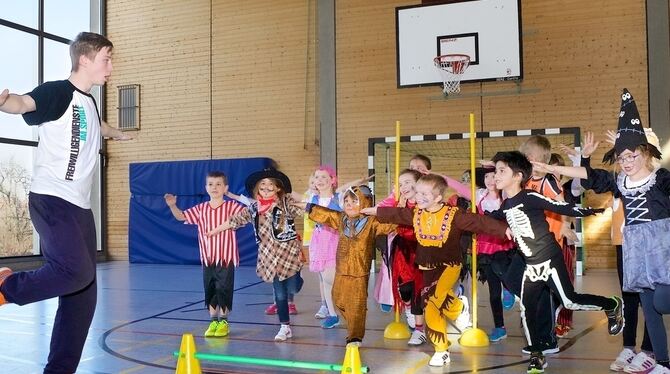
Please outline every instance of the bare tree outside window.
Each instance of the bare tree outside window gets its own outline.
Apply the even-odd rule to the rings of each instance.
[[[33,243],[32,238],[33,230],[29,215],[28,206],[28,194],[30,186],[30,175],[27,169],[23,166],[15,162],[13,157],[6,161],[0,161],[0,257],[33,255]]]

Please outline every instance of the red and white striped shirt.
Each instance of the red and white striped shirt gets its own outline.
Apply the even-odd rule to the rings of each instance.
[[[213,265],[228,265],[231,261],[236,268],[239,264],[239,254],[235,232],[234,230],[226,230],[208,238],[206,233],[224,223],[232,216],[242,211],[243,207],[238,203],[231,201],[224,201],[222,205],[216,208],[212,208],[209,202],[202,203],[183,211],[186,218],[185,224],[194,224],[198,226],[198,237],[201,263],[206,266]]]

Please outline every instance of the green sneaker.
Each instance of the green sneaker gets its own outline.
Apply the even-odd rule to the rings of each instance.
[[[229,333],[229,325],[227,321],[223,320],[219,322],[219,323],[214,334],[215,337],[224,337],[228,335]]]
[[[214,337],[216,333],[219,322],[217,321],[212,321],[207,329],[204,334],[205,337]]]

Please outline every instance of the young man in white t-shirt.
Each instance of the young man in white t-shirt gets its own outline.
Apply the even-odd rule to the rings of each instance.
[[[34,169],[29,197],[29,209],[32,222],[40,237],[41,249],[46,263],[37,270],[13,273],[9,268],[0,268],[0,304],[11,303],[22,305],[59,296],[59,305],[52,332],[51,349],[44,373],[72,373],[76,371],[95,310],[97,297],[96,274],[96,230],[90,203],[90,195],[101,143],[101,136],[123,141],[131,138],[116,129],[111,127],[101,120],[94,98],[90,93],[92,86],[104,86],[112,71],[111,55],[113,44],[101,35],[84,32],[78,35],[69,47],[73,70],[67,80],[47,82],[35,88],[32,92],[22,95],[10,94],[7,88],[0,93],[0,111],[13,114],[21,114],[28,125],[38,126],[39,142],[35,156]]]

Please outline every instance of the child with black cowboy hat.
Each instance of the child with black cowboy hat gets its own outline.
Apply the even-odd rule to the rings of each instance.
[[[302,286],[302,279],[300,275],[302,264],[300,257],[302,244],[298,237],[294,223],[295,217],[304,215],[303,210],[290,203],[291,183],[288,177],[283,173],[273,168],[269,168],[249,175],[245,183],[248,193],[256,199],[240,213],[231,217],[228,221],[211,231],[209,235],[228,229],[236,229],[249,223],[253,224],[258,245],[257,274],[262,280],[273,284],[274,295],[281,327],[275,337],[275,341],[285,341],[292,336],[288,303],[288,294],[298,292]]]
[[[621,105],[614,147],[606,153],[603,162],[617,163],[619,171],[615,177],[609,170],[590,168],[588,160],[582,159],[582,167],[564,167],[535,164],[536,167],[544,168],[548,172],[557,172],[570,177],[581,178],[583,187],[598,193],[613,192],[614,197],[622,200],[625,218],[622,247],[623,263],[623,290],[629,292],[638,292],[654,353],[656,364],[650,373],[670,373],[670,368],[667,344],[667,333],[663,320],[663,314],[670,314],[670,220],[670,171],[655,164],[654,159],[661,159],[661,154],[657,147],[649,142],[642,126],[639,113],[631,93],[624,88],[621,98]],[[594,141],[592,136],[587,136],[583,147],[597,147],[598,143]],[[645,365],[638,369],[651,370],[651,365]]]

